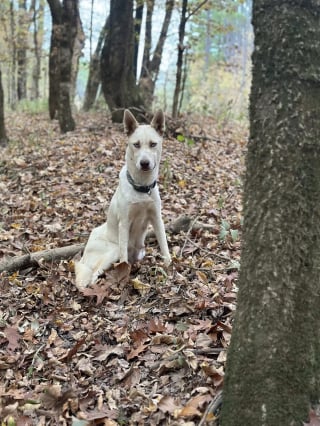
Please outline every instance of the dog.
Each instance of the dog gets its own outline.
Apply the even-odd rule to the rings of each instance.
[[[163,221],[161,215],[161,202],[157,183],[165,124],[164,114],[161,110],[156,112],[150,124],[139,125],[135,118],[129,110],[125,110],[123,121],[125,131],[128,137],[128,143],[125,156],[125,163],[119,175],[119,184],[111,200],[107,215],[107,221],[99,227],[93,229],[90,235],[82,257],[79,262],[75,262],[76,286],[80,289],[84,288],[95,283],[99,277],[115,263],[119,261],[132,264],[143,259],[145,252],[144,243],[149,223],[153,227],[165,265],[168,266],[171,262]]]

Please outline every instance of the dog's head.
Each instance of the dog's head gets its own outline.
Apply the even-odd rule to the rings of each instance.
[[[135,118],[129,110],[125,110],[124,113],[124,121],[123,119],[124,128],[128,136],[128,145],[126,155],[127,165],[131,173],[134,167],[136,171],[148,173],[153,171],[158,172],[159,165],[162,147],[162,138],[165,128],[165,118],[163,112],[160,110],[155,114],[150,124],[151,125],[139,125]]]

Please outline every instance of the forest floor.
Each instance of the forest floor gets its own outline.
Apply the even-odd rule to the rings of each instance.
[[[96,286],[81,293],[74,285],[74,258],[55,262],[39,261],[38,266],[10,273],[1,272],[0,339],[0,418],[4,425],[196,425],[213,424],[216,413],[209,410],[211,402],[220,391],[223,383],[226,352],[230,339],[233,314],[236,305],[237,281],[240,259],[242,178],[247,135],[244,128],[234,125],[219,125],[209,118],[188,116],[178,122],[169,121],[164,145],[159,182],[165,224],[175,223],[180,216],[185,215],[189,218],[188,230],[167,233],[173,264],[165,269],[155,240],[148,240],[146,258],[129,273],[111,273],[100,279]],[[85,242],[92,228],[104,222],[106,217],[105,210],[117,185],[118,174],[124,162],[126,139],[121,126],[112,125],[103,113],[77,115],[77,129],[65,135],[60,134],[57,122],[52,122],[44,115],[13,114],[7,117],[7,130],[11,141],[9,146],[1,151],[0,166],[0,263],[6,258]]]

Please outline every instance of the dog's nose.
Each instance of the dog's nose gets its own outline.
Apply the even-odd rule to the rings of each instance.
[[[150,161],[148,160],[141,160],[140,163],[141,169],[144,170],[149,170],[150,168]]]

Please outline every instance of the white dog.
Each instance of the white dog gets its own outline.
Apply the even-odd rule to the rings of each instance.
[[[165,264],[169,266],[171,259],[166,238],[164,225],[161,216],[161,202],[157,182],[162,146],[162,137],[165,126],[165,119],[162,111],[158,111],[154,116],[150,125],[139,125],[129,110],[125,110],[123,124],[128,137],[128,145],[126,151],[126,162],[119,175],[119,185],[112,198],[107,217],[107,222],[93,230],[90,235],[81,260],[75,264],[76,284],[80,289],[96,282],[99,276],[117,261],[131,263],[141,259],[145,256],[144,243],[149,223],[153,226]]]

